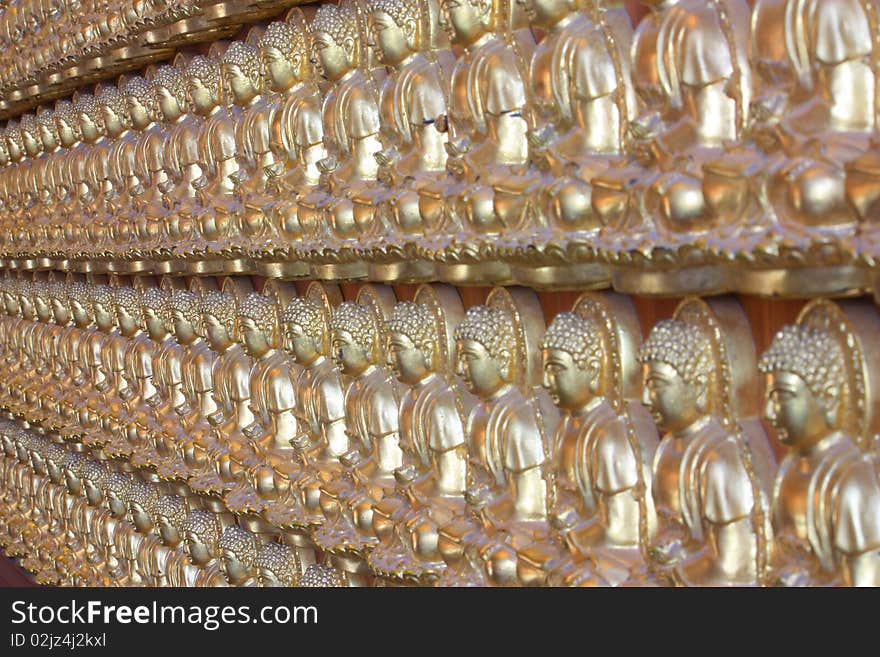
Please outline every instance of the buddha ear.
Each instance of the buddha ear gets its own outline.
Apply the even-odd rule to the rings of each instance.
[[[825,387],[822,397],[820,401],[825,419],[829,426],[836,426],[839,422],[838,412],[839,408],[839,399],[840,391],[837,386],[832,384]]]
[[[506,380],[510,378],[511,364],[510,352],[506,349],[501,349],[498,355],[499,369],[502,378]]]
[[[415,37],[417,30],[417,24],[415,20],[411,18],[407,18],[404,22],[402,26],[401,26],[405,35],[406,35],[408,39],[412,39]]]
[[[709,381],[707,375],[701,374],[697,376],[694,382],[695,392],[696,392],[695,399],[697,407],[701,412],[707,412],[709,409]]]
[[[348,37],[343,40],[341,45],[344,50],[350,58],[353,57],[355,50],[355,41],[352,37]]]

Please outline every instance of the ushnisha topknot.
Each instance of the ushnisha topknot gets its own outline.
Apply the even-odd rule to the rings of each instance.
[[[146,110],[151,119],[155,119],[157,115],[157,109],[152,84],[143,76],[136,75],[126,79],[122,87],[122,96],[135,98]]]
[[[219,290],[208,290],[203,292],[200,298],[199,309],[202,316],[209,315],[217,319],[225,328],[229,336],[234,336],[235,332],[236,304],[235,298],[232,294]]]
[[[181,530],[185,533],[192,533],[207,544],[212,551],[216,549],[220,534],[220,524],[216,515],[203,509],[193,509],[188,514]]]
[[[157,502],[155,509],[155,515],[167,518],[171,525],[180,532],[182,531],[187,518],[187,506],[184,498],[178,495],[169,494],[161,497]]]
[[[638,359],[640,363],[655,362],[662,362],[675,369],[686,383],[693,384],[700,379],[708,380],[713,374],[713,360],[711,340],[702,329],[694,325],[672,319],[662,321],[653,327],[648,337],[639,350]]]
[[[368,352],[372,350],[375,341],[373,319],[370,312],[366,307],[354,302],[345,302],[334,308],[330,324],[333,331],[345,331],[351,334],[355,341]]]
[[[258,92],[262,88],[262,63],[259,51],[257,47],[250,43],[241,41],[233,41],[223,54],[222,61],[223,65],[231,65],[238,66]]]
[[[516,338],[513,318],[504,310],[483,305],[479,305],[468,309],[463,320],[455,330],[455,341],[469,340],[479,343],[484,347],[492,358],[507,368],[516,352]]]
[[[303,297],[293,297],[282,314],[281,323],[299,325],[307,335],[313,339],[316,345],[320,348],[323,339],[325,328],[325,320],[322,308],[310,299]]]
[[[152,82],[154,89],[163,88],[168,90],[176,100],[182,112],[187,111],[186,86],[186,82],[184,74],[178,67],[170,65],[164,65],[159,67],[153,77]]]
[[[276,324],[276,309],[273,301],[270,297],[256,292],[253,292],[246,295],[239,305],[238,310],[238,316],[242,318],[247,318],[253,321],[259,330],[263,333],[267,340],[271,340],[275,332]]]
[[[192,58],[188,64],[186,70],[187,77],[200,80],[209,92],[216,103],[220,101],[221,78],[220,65],[216,58],[199,55]]]
[[[589,362],[601,363],[603,356],[603,342],[602,331],[595,323],[570,312],[562,312],[555,317],[548,328],[542,342],[542,349],[555,349],[570,353],[578,369],[584,370]]]
[[[282,21],[273,21],[267,28],[259,40],[260,47],[264,49],[270,47],[277,49],[286,59],[290,60],[296,55],[307,56],[308,50],[307,35],[297,30],[289,23]]]
[[[386,323],[387,332],[405,335],[425,356],[430,361],[439,342],[436,323],[431,309],[427,305],[409,301],[401,301],[394,306],[391,316]]]
[[[787,372],[799,376],[810,390],[828,409],[832,408],[837,398],[846,387],[846,376],[843,365],[845,357],[841,346],[828,331],[818,327],[798,324],[785,326],[776,333],[770,346],[758,363],[759,370],[766,374],[774,372]]]
[[[230,525],[224,531],[218,541],[217,546],[218,550],[227,550],[233,553],[239,561],[249,566],[252,565],[256,557],[257,547],[257,542],[254,534],[236,525]]]
[[[341,44],[347,39],[358,40],[357,25],[357,18],[354,8],[349,4],[344,2],[338,5],[323,4],[318,8],[310,26],[312,34],[322,33],[330,35],[337,44]]]

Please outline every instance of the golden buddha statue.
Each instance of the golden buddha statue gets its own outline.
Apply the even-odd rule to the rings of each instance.
[[[683,301],[672,319],[659,322],[638,351],[644,378],[644,402],[664,435],[654,456],[652,492],[659,525],[649,549],[655,573],[661,580],[686,585],[753,585],[763,583],[772,533],[768,510],[775,460],[757,416],[754,390],[749,388],[754,380],[754,351],[747,321],[740,306],[733,300],[721,298],[708,302],[692,299]]]
[[[741,139],[749,122],[753,87],[749,57],[750,9],[745,0],[727,0],[709,3],[680,0],[657,2],[644,3],[656,9],[638,26],[633,47],[633,73],[636,90],[644,102],[644,110],[628,129],[631,139],[630,156],[592,178],[592,206],[605,226],[599,242],[621,266],[615,273],[615,287],[620,291],[709,291],[725,288],[725,268],[715,260],[703,242],[718,228],[717,219],[707,208],[702,189],[702,164],[723,154],[724,143]],[[686,268],[675,251],[687,246]]]
[[[338,5],[321,5],[316,13],[309,28],[312,46],[323,76],[333,83],[325,93],[322,104],[324,130],[323,141],[328,155],[317,164],[322,173],[320,186],[298,200],[297,216],[301,226],[307,226],[310,239],[302,249],[305,257],[317,257],[316,273],[322,278],[349,278],[365,276],[366,265],[338,254],[330,264],[324,263],[320,256],[325,249],[341,250],[353,248],[362,234],[370,229],[373,219],[372,212],[356,213],[351,199],[360,191],[375,184],[378,168],[375,154],[381,150],[376,80],[370,66],[366,35],[362,35],[364,25],[355,5],[348,0]]]
[[[186,585],[197,586],[227,586],[227,581],[221,565],[218,544],[221,533],[220,523],[215,514],[203,509],[191,509],[187,515],[182,528],[190,561],[199,570],[195,572],[191,585],[188,580]]]
[[[775,533],[769,582],[787,586],[823,585],[874,586],[880,584],[877,547],[880,543],[880,524],[877,513],[880,487],[875,455],[871,451],[877,418],[873,417],[874,374],[865,366],[876,353],[877,312],[871,303],[845,302],[838,306],[827,300],[815,300],[802,311],[796,323],[780,329],[758,365],[767,376],[765,416],[774,427],[777,439],[790,450],[780,465],[774,485],[773,514]]]
[[[153,514],[162,543],[151,557],[157,563],[167,585],[176,587],[193,586],[200,568],[190,561],[186,545],[185,527],[188,511],[185,499],[179,495],[168,494],[159,498]]]
[[[59,216],[59,209],[65,205],[69,197],[69,191],[64,174],[64,156],[65,152],[57,126],[53,110],[43,105],[37,112],[37,119],[40,135],[47,160],[43,174],[45,178],[44,183],[49,191],[50,197],[47,201],[47,206],[52,208],[53,216],[47,217],[46,231],[45,236],[48,251],[53,255],[53,259],[48,263],[60,269],[66,269],[67,262],[61,253],[63,249],[63,224]]]
[[[414,455],[405,453],[399,434],[399,410],[400,388],[386,367],[385,349],[386,345],[385,323],[395,302],[391,289],[377,286],[363,286],[355,302],[345,302],[334,308],[330,323],[332,352],[338,368],[350,381],[344,399],[349,451],[339,456],[339,462],[311,466],[324,471],[317,477],[324,480],[320,487],[320,506],[326,521],[312,533],[317,546],[330,553],[333,564],[347,572],[350,584],[361,583],[367,570],[366,555],[377,541],[372,529],[372,506],[395,488],[394,471],[410,462]]]
[[[104,261],[107,254],[107,241],[109,233],[109,218],[113,216],[118,198],[118,191],[114,184],[110,170],[112,139],[108,134],[101,102],[95,94],[80,94],[75,103],[84,142],[86,146],[84,168],[84,181],[90,188],[90,193],[87,203],[83,204],[79,218],[81,229],[82,243],[81,265],[88,271],[103,271],[106,267]],[[101,92],[103,87],[99,87],[96,91]]]
[[[639,368],[635,358],[640,340],[638,320],[631,302],[623,296],[586,294],[577,301],[572,311],[556,315],[543,339],[544,383],[563,415],[554,443],[555,478],[550,515],[551,540],[530,545],[519,551],[518,577],[524,584],[615,585],[626,579],[633,565],[642,565],[657,522],[651,495],[651,468],[658,434],[646,409],[640,404]]]
[[[530,290],[495,288],[490,294],[486,304],[470,308],[455,332],[458,372],[467,387],[479,399],[467,418],[468,452],[468,482],[466,515],[455,518],[440,529],[439,550],[448,566],[438,581],[442,585],[516,584],[516,549],[537,539],[546,524],[551,486],[551,438],[556,431],[560,416],[548,394],[540,387],[538,338],[544,328],[536,297]]]
[[[498,252],[494,242],[504,227],[504,218],[496,214],[494,187],[528,162],[527,122],[524,116],[527,100],[523,62],[527,62],[534,47],[532,33],[523,27],[518,6],[505,0],[494,2],[441,2],[441,24],[453,44],[464,48],[449,77],[448,131],[449,135],[447,169],[453,174],[452,178],[427,185],[420,191],[420,204],[423,214],[443,212],[438,229],[425,244],[426,254],[436,253],[438,273],[451,282],[503,282],[510,277],[509,267],[488,255]]]
[[[456,381],[453,373],[455,352],[454,329],[465,313],[455,288],[442,285],[425,285],[418,289],[412,302],[398,302],[387,323],[389,365],[400,382],[406,386],[400,402],[400,435],[404,451],[413,455],[413,462],[395,471],[397,490],[374,506],[372,521],[378,544],[369,554],[370,568],[386,581],[399,583],[414,582],[425,585],[434,582],[446,565],[438,550],[438,528],[464,511],[467,468],[467,445],[464,422],[473,402]]]
[[[192,182],[197,192],[200,206],[194,219],[197,229],[194,244],[184,241],[177,248],[181,253],[195,256],[188,267],[192,273],[220,273],[227,265],[232,266],[233,261],[225,261],[236,235],[235,216],[240,205],[235,194],[236,178],[241,169],[236,137],[241,115],[240,109],[228,103],[222,90],[222,62],[212,57],[196,56],[187,64],[187,94],[193,111],[201,121],[198,148],[198,160],[202,175]],[[238,49],[234,42],[228,47],[234,54]]]
[[[159,489],[153,483],[135,479],[128,495],[128,517],[136,533],[132,535],[130,550],[135,556],[134,566],[140,577],[143,586],[159,586],[165,583],[163,568],[164,564],[160,560],[158,551],[162,543],[153,517],[160,497]]]
[[[260,547],[252,564],[260,587],[292,587],[297,586],[298,581],[302,574],[301,567],[296,552],[285,545],[275,541],[269,541]]]
[[[256,264],[262,274],[274,277],[297,277],[309,272],[308,265],[289,257],[291,251],[306,232],[306,227],[300,225],[297,214],[298,198],[307,194],[318,184],[320,172],[317,163],[327,155],[323,145],[323,121],[321,111],[321,97],[309,52],[308,29],[301,9],[293,8],[284,21],[271,22],[260,38],[260,50],[268,87],[274,92],[271,103],[270,146],[274,155],[272,165],[265,167],[267,197],[262,205],[263,221],[270,224],[264,229],[268,243]]]
[[[221,556],[222,569],[229,586],[258,586],[254,564],[258,548],[257,540],[254,534],[236,525],[230,525],[224,530],[217,543],[217,549]]]

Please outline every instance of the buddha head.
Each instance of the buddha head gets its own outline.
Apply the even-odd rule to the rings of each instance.
[[[42,141],[40,138],[40,133],[36,115],[31,113],[27,113],[20,116],[19,121],[19,128],[21,136],[21,143],[27,156],[32,158],[42,152]]]
[[[372,364],[371,357],[374,351],[374,341],[379,338],[375,334],[373,318],[369,310],[364,306],[354,302],[344,302],[333,310],[330,326],[332,333],[331,342],[333,358],[337,365],[343,373],[352,376],[358,376],[368,369]]]
[[[75,108],[71,102],[67,100],[60,100],[56,102],[53,114],[57,133],[62,146],[68,148],[82,139],[82,136]]]
[[[67,283],[67,289],[69,305],[73,319],[78,328],[83,328],[88,326],[93,322],[89,294],[89,287],[85,282],[73,280]]]
[[[20,161],[24,156],[25,147],[22,141],[21,133],[18,122],[14,121],[9,121],[6,125],[3,135],[7,145],[7,150],[12,161],[16,163]]]
[[[457,374],[461,376],[465,384],[472,393],[484,399],[488,399],[507,385],[513,383],[514,375],[513,359],[516,352],[515,324],[513,318],[503,309],[480,305],[469,309],[461,323],[455,330]]]
[[[104,85],[99,88],[96,99],[100,109],[107,136],[114,139],[130,127],[130,119],[128,113],[126,99],[117,87],[112,85]]]
[[[102,331],[107,332],[111,331],[116,325],[116,316],[114,303],[113,290],[109,285],[103,284],[92,284],[89,289],[89,299],[91,304],[92,314],[94,318],[96,326]]]
[[[122,86],[122,94],[127,110],[127,114],[130,119],[132,127],[137,130],[143,130],[156,120],[158,111],[153,87],[149,81],[142,76],[132,76],[127,78]]]
[[[61,281],[53,281],[49,286],[48,294],[55,323],[61,326],[67,325],[72,320],[68,297],[68,287],[66,283]]]
[[[411,54],[418,51],[420,46],[421,10],[418,0],[374,0],[370,3],[369,26],[378,49],[381,61],[388,66],[395,66],[401,63]]]
[[[219,290],[206,290],[200,297],[199,306],[201,318],[201,332],[207,340],[212,349],[218,353],[222,353],[234,343],[236,314],[236,304],[234,296],[227,292]]]
[[[152,80],[156,103],[165,122],[174,122],[187,112],[186,87],[186,80],[182,71],[177,67],[170,65],[163,65],[158,68]]]
[[[498,0],[441,0],[440,23],[452,43],[456,43],[466,47],[471,46],[484,35],[495,30],[498,16]]]
[[[543,384],[558,407],[569,412],[575,412],[589,404],[594,398],[603,396],[605,391],[605,360],[602,331],[596,324],[571,312],[563,312],[556,316],[548,328],[541,345],[544,371]]]
[[[104,484],[104,494],[108,509],[113,517],[121,519],[125,517],[128,511],[128,502],[133,481],[132,476],[128,473],[113,471],[108,474]]]
[[[192,562],[197,566],[204,566],[211,562],[217,555],[217,546],[220,536],[220,524],[216,515],[203,509],[193,509],[188,514],[183,524],[183,533],[185,537],[188,551]]]
[[[224,531],[217,543],[218,549],[228,581],[233,585],[239,584],[245,581],[253,575],[254,562],[257,554],[257,541],[254,534],[236,525],[230,525]]]
[[[293,357],[298,364],[305,366],[312,365],[322,354],[322,347],[324,343],[325,319],[322,308],[311,299],[304,297],[293,297],[282,314],[285,348]]]
[[[258,550],[253,566],[257,573],[257,578],[262,587],[291,587],[296,586],[299,573],[297,563],[296,554],[291,548],[275,541],[269,541]]]
[[[647,339],[641,346],[638,357],[643,373],[643,402],[650,411],[657,425],[661,430],[672,433],[684,430],[702,417],[712,413],[714,378],[713,354],[710,339],[702,329],[695,325],[676,320],[663,320],[653,327]]]
[[[75,107],[83,140],[87,142],[92,143],[104,136],[105,130],[102,111],[97,99],[91,94],[85,93],[79,95],[75,102]]]
[[[49,290],[49,282],[38,279],[33,281],[31,290],[32,294],[32,301],[37,320],[43,323],[47,323],[51,321],[52,317],[52,311]]]
[[[839,343],[829,332],[819,327],[797,324],[783,327],[774,337],[770,347],[763,355],[758,367],[766,376],[766,393],[765,416],[774,427],[778,440],[783,444],[798,450],[806,450],[843,425],[842,411],[846,406],[844,400],[849,393],[844,366],[845,356]]]
[[[169,332],[168,327],[169,323],[169,292],[159,287],[151,286],[144,289],[142,296],[142,308],[145,327],[150,338],[156,342],[160,342],[166,338]]]
[[[187,517],[187,506],[183,497],[176,495],[163,495],[156,503],[154,514],[160,537],[166,546],[175,547],[182,541],[185,534],[184,527]]]
[[[274,91],[282,93],[306,77],[308,58],[308,35],[287,22],[276,21],[269,24],[259,41],[259,47],[268,86]]]
[[[93,507],[98,507],[104,502],[104,489],[106,481],[110,474],[110,471],[105,463],[91,458],[85,465],[81,477],[82,485],[88,504]]]
[[[129,493],[128,500],[130,517],[137,531],[144,534],[152,532],[155,526],[154,517],[158,506],[159,498],[158,490],[154,484],[144,481],[138,480],[133,482]]]
[[[572,0],[516,0],[518,4],[522,7],[524,11],[533,25],[546,29],[554,26],[567,16],[578,10],[578,4]]]
[[[424,304],[406,301],[396,304],[387,323],[388,337],[388,364],[398,379],[404,384],[415,385],[426,378],[437,369],[439,338],[437,334],[437,325],[430,308]]]
[[[312,48],[323,75],[331,81],[337,81],[359,64],[360,45],[358,41],[357,16],[354,8],[349,2],[343,2],[338,5],[324,4],[319,7],[310,26]]]
[[[237,332],[240,340],[249,354],[258,359],[274,349],[277,329],[277,315],[274,300],[268,296],[254,292],[244,297],[239,305],[237,315]]]
[[[201,324],[200,303],[199,295],[189,290],[173,290],[170,296],[169,303],[170,318],[174,329],[175,337],[180,344],[185,345],[192,344],[198,337],[198,328]]]
[[[136,335],[141,329],[142,305],[141,290],[133,286],[121,286],[113,289],[113,302],[119,329],[122,335],[128,337]]]
[[[223,55],[221,63],[222,75],[227,87],[231,92],[233,101],[240,105],[245,105],[261,93],[263,76],[261,59],[259,49],[253,44],[243,41],[233,41]]]
[[[186,68],[186,81],[185,85],[186,93],[189,103],[195,113],[202,115],[207,115],[220,103],[221,85],[221,71],[219,62],[211,57],[199,55],[190,60]]]

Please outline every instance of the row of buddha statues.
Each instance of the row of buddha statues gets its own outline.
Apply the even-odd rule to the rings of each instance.
[[[704,294],[728,291],[769,295],[846,295],[869,289],[877,250],[876,201],[880,194],[876,94],[877,1],[864,0],[643,0],[652,9],[636,27],[617,3],[593,0],[356,0],[318,6],[310,21],[299,8],[236,41],[218,41],[198,54],[179,53],[172,62],[84,91],[6,123],[0,143],[0,247],[6,267],[135,273],[249,273],[279,278],[466,283],[614,290],[634,294]]]
[[[12,0],[0,10],[0,90],[6,92],[29,86],[43,76],[80,63],[87,58],[105,55],[108,50],[129,44],[145,31],[191,15],[197,11],[200,3],[176,0]]]
[[[249,277],[117,276],[40,274],[0,277],[0,339],[3,460],[0,464],[0,541],[44,582],[141,585],[420,585],[425,586],[880,585],[880,490],[878,374],[880,313],[868,300],[811,300],[758,359],[748,318],[735,297],[687,298],[643,337],[639,317],[629,296],[589,290],[547,323],[536,293],[520,286],[493,287],[483,303],[466,308],[454,286],[426,283],[402,300],[389,285],[365,284],[352,291],[327,282],[268,282],[258,291]]]

